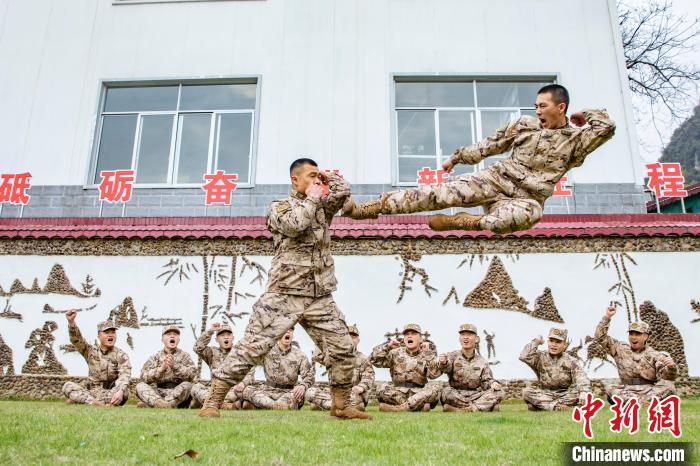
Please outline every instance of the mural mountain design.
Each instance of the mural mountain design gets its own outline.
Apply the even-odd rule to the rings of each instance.
[[[466,297],[463,304],[464,307],[507,309],[529,314],[530,312],[527,307],[528,301],[519,295],[518,290],[514,288],[511,278],[507,272],[500,258],[494,255],[485,277]]]
[[[678,372],[679,376],[688,376],[688,367],[685,355],[683,339],[677,327],[673,325],[667,313],[657,309],[651,301],[644,301],[639,308],[641,320],[649,324],[650,328],[649,338],[647,344],[655,349],[659,351],[664,351],[669,353],[678,367]]]
[[[554,301],[550,287],[545,287],[543,294],[536,298],[534,308],[530,314],[533,317],[559,323],[564,323],[563,319],[560,315]]]

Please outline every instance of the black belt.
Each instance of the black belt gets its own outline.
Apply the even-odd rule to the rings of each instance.
[[[403,382],[401,383],[397,383],[393,384],[397,387],[408,388],[424,388],[426,384],[420,384],[409,382]]]
[[[654,383],[655,382],[640,378],[633,378],[629,379],[621,379],[621,383],[625,385],[654,385]]]
[[[105,389],[110,390],[114,388],[116,380],[111,380],[113,381],[106,381],[102,382],[102,388]]]
[[[272,382],[266,381],[266,385],[267,385],[273,388],[280,389],[287,389],[285,390],[293,389],[295,385],[293,384],[277,384]]]
[[[169,382],[161,383],[157,384],[157,387],[161,389],[173,389],[180,385],[181,381],[175,382],[176,381],[173,381]]]

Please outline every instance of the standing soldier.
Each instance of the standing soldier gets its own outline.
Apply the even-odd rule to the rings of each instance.
[[[368,358],[363,354],[357,350],[360,339],[359,331],[356,325],[350,325],[348,328],[355,350],[354,370],[352,384],[352,394],[351,403],[359,410],[364,411],[369,401],[370,394],[374,385],[375,375],[373,367]],[[311,409],[331,410],[331,397],[329,391],[315,387],[311,387],[307,392],[306,399],[311,404]],[[312,359],[313,361],[326,366],[328,363],[325,352],[316,350]]]
[[[566,114],[569,103],[568,91],[562,85],[552,84],[538,90],[535,106],[537,117],[525,116],[497,130],[495,134],[472,146],[459,148],[443,165],[443,169],[449,174],[457,164],[476,164],[488,157],[512,150],[511,155],[479,172],[456,176],[446,183],[384,193],[380,199],[357,205],[351,198],[344,206],[344,214],[354,219],[375,218],[380,214],[403,214],[439,210],[451,207],[468,207],[483,206],[487,215],[473,215],[463,212],[448,216],[440,214],[430,217],[429,225],[432,230],[490,230],[497,233],[506,233],[530,228],[541,219],[545,200],[551,196],[556,185],[564,174],[572,168],[582,165],[586,156],[614,136],[615,125],[604,110],[586,110],[571,114],[571,121],[576,127],[570,126]],[[587,123],[588,127],[580,128]]]
[[[209,394],[199,415],[203,417],[219,417],[218,410],[230,388],[242,381],[252,367],[262,364],[266,355],[289,328],[300,322],[316,345],[327,350],[330,363],[329,375],[333,408],[330,415],[346,419],[370,419],[367,414],[357,410],[350,404],[353,370],[353,347],[343,315],[337,307],[331,294],[336,288],[333,260],[330,251],[330,224],[335,213],[340,209],[350,193],[349,184],[339,175],[321,173],[313,159],[297,159],[289,166],[292,189],[290,197],[270,203],[267,215],[267,226],[272,234],[275,253],[268,277],[267,290],[254,305],[252,315],[243,337],[233,348],[227,358],[213,374]]]
[[[293,345],[293,328],[287,330],[285,334],[267,354],[263,363],[263,367],[266,379],[265,385],[259,386],[254,385],[253,371],[239,384],[235,388],[237,392],[242,392],[241,397],[258,408],[280,410],[299,409],[303,406],[305,393],[315,383],[315,369],[301,350]]]
[[[131,374],[131,367],[128,355],[115,346],[117,335],[117,327],[110,321],[101,322],[97,327],[99,346],[90,345],[82,335],[75,322],[77,310],[70,310],[65,314],[69,325],[69,333],[70,341],[87,362],[88,366],[88,378],[86,386],[71,382],[66,382],[61,390],[68,399],[68,403],[90,404],[96,406],[110,405],[115,406],[120,406],[126,403],[129,393],[128,386]]]
[[[490,359],[493,353],[493,357],[496,357],[495,346],[493,342],[493,341],[495,337],[495,331],[493,334],[489,334],[486,330],[482,330],[485,335],[486,340],[487,344],[487,357]]]
[[[202,334],[197,340],[194,346],[193,350],[209,367],[212,373],[221,363],[229,353],[232,347],[234,338],[230,326],[214,323],[210,329]],[[201,382],[194,384],[191,390],[192,400],[190,404],[190,408],[201,408],[202,404],[206,398],[209,388]],[[236,409],[240,408],[240,404],[237,393],[231,388],[226,396],[222,406],[223,409]],[[215,332],[219,347],[209,346],[210,339]]]
[[[164,345],[164,349],[150,357],[143,367],[141,373],[141,382],[136,385],[137,398],[142,401],[136,405],[139,407],[176,408],[188,400],[192,386],[192,382],[196,376],[197,369],[188,353],[181,350],[177,347],[180,340],[180,331],[177,326],[173,325],[164,328],[162,335],[162,341]]]
[[[416,324],[407,324],[403,331],[405,347],[396,338],[374,348],[370,356],[370,361],[374,366],[382,368],[389,368],[392,382],[387,383],[377,389],[380,411],[430,411],[438,403],[440,396],[440,389],[438,385],[426,386],[428,379],[438,378],[440,373],[435,364],[436,352],[429,350],[429,342],[423,342],[421,336],[421,327]]]
[[[505,396],[500,383],[494,380],[488,361],[480,355],[476,354],[475,350],[480,340],[476,326],[469,324],[462,324],[459,329],[459,338],[461,350],[441,354],[437,362],[437,366],[440,372],[448,375],[449,385],[443,388],[441,396],[444,411],[451,412],[465,412],[498,411],[500,402]]]
[[[629,344],[621,342],[607,335],[610,320],[617,310],[612,306],[607,308],[606,312],[596,329],[594,337],[614,359],[619,373],[620,384],[606,385],[605,390],[609,400],[616,395],[625,401],[631,398],[637,398],[644,403],[649,402],[652,396],[662,399],[677,394],[674,381],[677,376],[677,367],[668,353],[658,351],[646,345],[649,334],[649,325],[642,321],[629,323],[628,339]]]
[[[576,358],[566,352],[568,333],[566,329],[551,328],[548,337],[548,351],[538,351],[538,346],[544,343],[544,338],[540,335],[525,346],[522,351],[519,359],[532,368],[538,379],[539,388],[528,387],[523,390],[522,395],[530,411],[544,410],[553,411],[565,411],[584,402],[586,393],[591,392],[590,382],[579,362]]]

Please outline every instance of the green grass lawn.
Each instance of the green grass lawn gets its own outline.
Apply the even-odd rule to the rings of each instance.
[[[119,408],[101,408],[65,404],[57,401],[9,401],[0,401],[0,464],[165,464],[194,462],[200,464],[418,464],[423,465],[436,464],[561,464],[560,448],[562,442],[583,441],[582,425],[573,422],[568,412],[528,412],[522,402],[505,402],[496,413],[443,413],[439,409],[429,413],[380,413],[372,406],[373,421],[341,421],[330,418],[328,413],[311,411],[306,408],[299,412],[255,411],[224,412],[220,419],[200,419],[196,410],[168,410],[138,409],[132,404]],[[646,409],[640,412],[640,431],[635,435],[610,433],[607,423],[612,416],[607,406],[594,418],[594,441],[674,441],[672,434],[647,434]],[[682,442],[696,441],[700,436],[700,399],[682,400]],[[185,457],[174,460],[174,456],[188,449],[196,450],[201,455],[195,460]]]

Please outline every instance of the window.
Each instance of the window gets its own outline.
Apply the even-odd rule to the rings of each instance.
[[[499,128],[525,114],[534,115],[534,104],[536,92],[544,85],[552,83],[554,79],[520,80],[506,81],[463,79],[438,80],[402,77],[395,79],[395,94],[397,165],[397,185],[416,185],[417,171],[424,167],[437,168],[459,147],[471,145],[492,134]],[[505,154],[487,158],[477,166],[457,165],[453,174],[469,173],[494,163],[509,155]]]
[[[197,84],[157,84],[139,87],[106,85],[100,117],[92,183],[99,184],[102,170],[135,169],[135,184],[143,186],[177,186],[200,185],[203,181],[203,175],[220,169],[228,173],[237,173],[239,186],[252,185],[251,175],[257,90],[257,81],[244,81]]]

